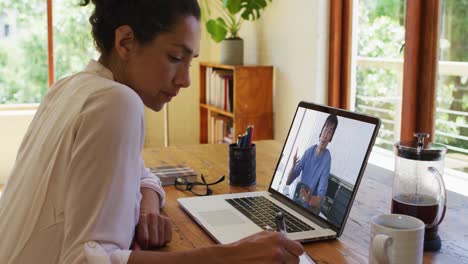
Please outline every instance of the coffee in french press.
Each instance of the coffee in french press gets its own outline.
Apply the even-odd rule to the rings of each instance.
[[[394,148],[396,156],[395,161],[395,168],[393,184],[392,209],[392,213],[410,215],[418,218],[425,223],[425,232],[424,251],[438,251],[441,247],[441,242],[438,232],[438,227],[444,217],[446,209],[446,190],[442,175],[444,167],[444,156],[446,152],[446,148],[442,145],[429,143],[427,148],[424,147],[424,139],[429,137],[429,134],[423,133],[416,133],[417,140],[414,142],[399,142],[395,143]]]

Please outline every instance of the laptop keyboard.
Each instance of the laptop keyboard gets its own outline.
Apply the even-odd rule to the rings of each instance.
[[[224,199],[234,207],[260,227],[265,230],[274,230],[278,231],[276,226],[275,219],[276,213],[280,211],[284,213],[287,233],[292,233],[305,231],[316,230],[314,228],[308,225],[302,221],[264,197],[260,196],[256,196],[252,197],[248,197],[229,199]]]

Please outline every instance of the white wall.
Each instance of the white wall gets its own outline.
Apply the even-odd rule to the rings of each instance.
[[[293,0],[289,1],[277,0],[271,3],[256,27],[257,46],[256,57],[253,51],[247,53],[246,61],[257,58],[258,63],[273,65],[276,69],[276,77],[274,109],[274,137],[278,140],[285,140],[297,105],[299,101],[303,100],[323,104],[327,101],[328,56],[329,0]]]
[[[23,137],[27,130],[35,112],[34,110],[26,110],[16,111],[4,110],[0,112],[0,184],[5,183],[6,180],[14,164],[17,152]]]

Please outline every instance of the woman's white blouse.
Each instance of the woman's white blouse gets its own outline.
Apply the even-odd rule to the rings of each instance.
[[[98,62],[92,60],[83,72],[58,81],[45,96],[22,142],[16,162],[0,201],[0,263],[126,263],[130,253],[129,249],[138,220],[141,197],[140,187],[150,187],[161,196],[161,207],[164,203],[164,193],[159,180],[145,169],[141,156],[144,139],[144,109],[142,101],[132,89],[115,81],[111,72]]]

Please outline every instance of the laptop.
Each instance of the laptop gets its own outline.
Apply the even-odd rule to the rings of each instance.
[[[380,127],[380,120],[377,118],[329,107],[306,102],[299,102],[295,114],[269,186],[268,191],[249,192],[198,197],[179,198],[178,203],[213,239],[222,244],[230,243],[264,230],[276,230],[275,219],[276,212],[282,211],[286,219],[287,238],[301,242],[331,239],[339,237],[342,233],[367,163],[368,158]]]

